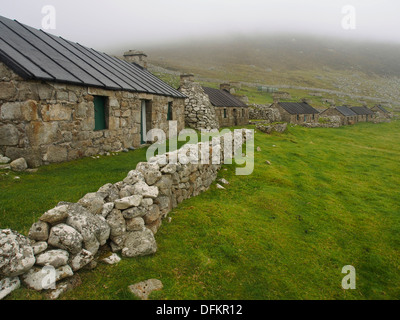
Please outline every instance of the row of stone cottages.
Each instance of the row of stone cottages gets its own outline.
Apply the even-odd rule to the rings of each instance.
[[[184,86],[178,91],[159,79],[147,70],[146,55],[140,52],[128,51],[122,60],[108,55],[0,16],[0,153],[13,160],[22,157],[26,159],[30,167],[36,167],[47,163],[67,161],[83,157],[124,149],[135,148],[147,142],[146,132],[153,128],[162,129],[168,137],[168,123],[171,119],[178,122],[178,132],[195,119],[204,128],[212,129],[227,125],[239,125],[248,123],[247,106],[225,91],[217,90],[212,93],[212,103],[207,95],[196,102],[192,112],[185,111],[185,104],[193,103],[192,93],[185,90]],[[202,119],[214,119],[211,127],[209,121],[202,124]],[[190,84],[183,75],[182,82]],[[204,94],[206,88],[201,88],[201,93]]]
[[[272,108],[278,110],[280,115],[280,120],[286,122],[294,124],[315,123],[319,122],[319,118],[326,118],[336,122],[340,122],[340,125],[350,125],[359,122],[380,121],[391,118],[391,114],[385,109],[381,105],[377,105],[370,109],[364,106],[360,107],[337,106],[329,108],[321,112],[314,108],[306,102],[282,102],[276,101],[268,108]]]

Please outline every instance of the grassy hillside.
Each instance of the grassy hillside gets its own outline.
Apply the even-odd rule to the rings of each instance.
[[[113,266],[99,265],[95,271],[80,272],[83,284],[62,299],[134,299],[126,287],[131,284],[150,278],[160,279],[164,285],[164,290],[151,294],[153,299],[398,299],[400,292],[400,241],[400,194],[394,186],[400,185],[400,121],[380,124],[362,123],[337,129],[310,129],[291,126],[286,134],[269,136],[259,132],[255,133],[255,146],[261,148],[261,152],[255,152],[255,170],[251,176],[235,176],[234,166],[225,166],[218,175],[230,181],[225,190],[217,190],[214,184],[210,190],[183,203],[170,213],[171,223],[165,222],[156,237],[159,248],[154,256],[123,260],[120,264]],[[22,174],[20,181],[13,180],[11,175],[0,177],[0,201],[1,227],[11,227],[24,232],[36,218],[58,200],[77,201],[84,192],[94,191],[104,183],[121,179],[145,153],[135,151],[112,158],[89,159],[41,168],[37,174]],[[342,268],[346,265],[353,265],[357,272],[357,289],[346,291],[341,288]],[[43,295],[20,288],[6,299],[43,299]],[[44,195],[33,187],[42,183],[51,185]],[[84,182],[88,176],[91,182]]]
[[[170,46],[146,48],[151,63],[165,68],[172,72],[185,72],[194,73],[199,80],[207,82],[240,81],[250,87],[254,87],[260,84],[275,86],[285,89],[302,89],[307,96],[311,87],[333,91],[323,93],[326,98],[335,97],[340,104],[346,102],[348,98],[358,104],[365,99],[373,103],[381,101],[387,101],[394,105],[400,105],[400,58],[398,54],[400,46],[385,44],[347,42],[342,40],[304,37],[274,36],[258,36],[256,37],[243,37],[198,41],[194,40],[189,43],[177,43]]]

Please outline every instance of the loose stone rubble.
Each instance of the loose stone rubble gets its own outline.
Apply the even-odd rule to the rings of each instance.
[[[148,300],[150,294],[154,291],[158,291],[163,289],[163,285],[161,281],[156,279],[150,279],[130,286],[128,287],[131,292],[136,296],[142,300]]]
[[[287,129],[288,124],[286,123],[275,123],[277,124],[265,125],[261,124],[256,126],[257,130],[258,130],[265,133],[270,134],[273,132],[284,133]]]
[[[232,151],[241,146],[230,136],[225,135],[220,137],[220,146],[213,141],[184,147],[179,150],[151,158],[149,162],[137,164],[136,169],[129,172],[124,180],[113,184],[109,183],[103,186],[96,192],[86,194],[77,203],[61,202],[54,208],[47,211],[31,227],[27,237],[8,229],[0,231],[0,299],[19,287],[19,281],[29,288],[39,291],[51,289],[50,296],[56,298],[71,287],[61,280],[71,278],[80,268],[91,269],[96,267],[100,249],[107,248],[113,253],[129,258],[154,254],[158,250],[155,237],[164,219],[171,222],[167,214],[180,203],[207,190],[216,179],[222,164],[212,164],[216,156],[223,161],[232,154],[224,154],[225,150],[224,146],[225,140],[232,144]],[[49,272],[42,272],[45,267],[54,269],[55,284],[49,281]],[[242,142],[245,143],[249,130],[243,130],[235,133],[243,136]],[[118,263],[119,257],[114,255],[104,263]],[[169,159],[183,159],[189,160],[173,162]],[[202,164],[205,155],[207,164]],[[227,184],[227,180],[221,180],[222,184]],[[208,156],[203,150],[209,151]]]

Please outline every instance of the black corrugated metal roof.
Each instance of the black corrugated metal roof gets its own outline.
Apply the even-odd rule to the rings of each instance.
[[[299,103],[295,102],[279,102],[278,104],[289,113],[292,114],[317,114],[320,112],[311,106],[308,104],[304,102]]]
[[[342,115],[347,116],[357,116],[357,114],[349,108],[346,106],[339,106],[335,107]]]
[[[351,110],[355,112],[358,115],[372,115],[374,114],[371,110],[366,107],[351,107]]]
[[[248,107],[246,104],[226,91],[207,87],[202,87],[205,92],[209,97],[211,104],[216,107]]]
[[[30,27],[13,20],[0,16],[0,60],[24,78],[98,87],[106,89],[139,92],[183,98],[187,97],[173,88],[137,64],[132,64],[81,45]]]
[[[387,113],[389,113],[387,110],[380,105],[376,105],[375,107],[379,108],[382,112]]]

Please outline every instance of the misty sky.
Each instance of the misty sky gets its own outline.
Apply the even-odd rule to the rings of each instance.
[[[45,16],[41,11],[45,5],[52,5],[56,10],[56,29],[46,31],[92,48],[109,53],[117,53],[130,49],[140,49],[145,45],[164,44],[170,41],[188,40],[198,38],[233,35],[242,35],[262,33],[273,34],[278,32],[333,36],[349,39],[357,39],[379,41],[387,41],[400,43],[400,0],[263,0],[118,0],[67,0],[0,0],[0,15],[16,20],[36,28],[42,28],[42,21]],[[342,23],[350,12],[342,13],[342,8],[347,5],[355,7],[355,29],[344,30]]]

